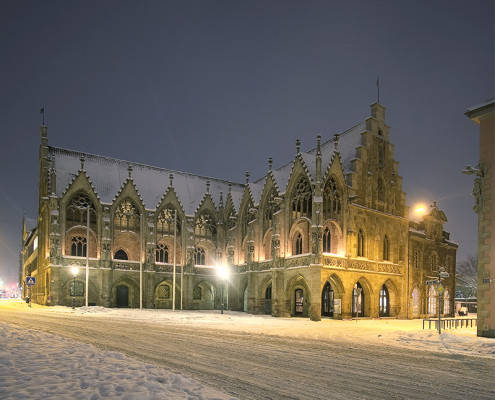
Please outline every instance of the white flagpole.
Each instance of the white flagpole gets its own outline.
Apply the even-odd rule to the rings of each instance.
[[[173,263],[173,303],[172,307],[173,311],[175,311],[175,307],[176,289],[176,241],[177,211],[178,210],[174,209],[174,242]]]
[[[143,215],[139,214],[140,230],[140,250],[139,254],[140,262],[140,282],[139,286],[140,302],[140,309],[142,309],[143,305],[143,301],[142,297],[143,293],[142,286],[143,275],[142,254],[142,238],[143,234],[142,230],[143,226],[142,216]]]
[[[90,242],[89,233],[89,227],[90,211],[89,204],[87,204],[87,220],[86,251],[86,262],[85,273],[86,277],[85,282],[85,306],[88,307],[89,287],[89,240]],[[75,286],[74,289],[75,291]]]

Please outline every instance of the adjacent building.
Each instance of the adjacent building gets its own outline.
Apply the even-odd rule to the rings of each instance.
[[[479,163],[476,168],[469,167],[463,172],[476,175],[473,194],[475,201],[474,211],[478,214],[478,252],[477,315],[478,321],[477,330],[478,336],[482,336],[495,338],[495,213],[495,178],[493,170],[495,163],[495,100],[493,99],[469,109],[465,114],[480,127],[479,142],[480,150]]]
[[[457,245],[444,230],[446,215],[434,204],[420,222],[410,220],[388,125],[385,121],[385,107],[375,102],[368,118],[345,132],[316,140],[311,150],[304,152],[298,139],[295,154],[285,165],[276,167],[269,158],[265,177],[252,181],[248,172],[244,183],[237,183],[49,146],[46,126],[41,127],[39,198],[37,258],[35,265],[26,258],[22,266],[22,280],[34,275],[37,279],[32,301],[48,305],[70,305],[74,296],[77,305],[89,304],[110,307],[132,307],[190,309],[227,309],[278,316],[304,316],[318,321],[322,318],[381,317],[418,318],[436,314],[453,315]],[[441,268],[450,274],[442,281],[441,296],[436,284],[425,284],[437,277]],[[81,267],[74,278],[70,269],[75,265]],[[228,277],[218,274],[227,269]]]

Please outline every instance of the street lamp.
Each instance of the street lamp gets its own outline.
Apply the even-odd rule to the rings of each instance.
[[[73,282],[72,295],[73,293],[72,300],[72,310],[75,310],[75,300],[76,280],[76,276],[78,273],[79,268],[75,266],[71,269],[73,276]]]
[[[224,312],[224,282],[228,277],[229,273],[227,268],[224,266],[218,266],[217,269],[217,273],[221,280],[220,282],[221,290],[221,314],[225,313]]]

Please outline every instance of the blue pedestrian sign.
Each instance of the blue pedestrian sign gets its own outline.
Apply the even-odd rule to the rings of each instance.
[[[35,285],[35,277],[26,277],[26,285],[31,286],[31,285]]]

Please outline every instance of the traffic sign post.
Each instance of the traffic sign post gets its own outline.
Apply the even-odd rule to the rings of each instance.
[[[32,307],[31,302],[32,301],[31,296],[31,288],[34,284],[35,286],[36,278],[31,276],[27,276],[26,279],[26,285],[27,285],[29,290],[28,297],[28,304],[30,308]]]

